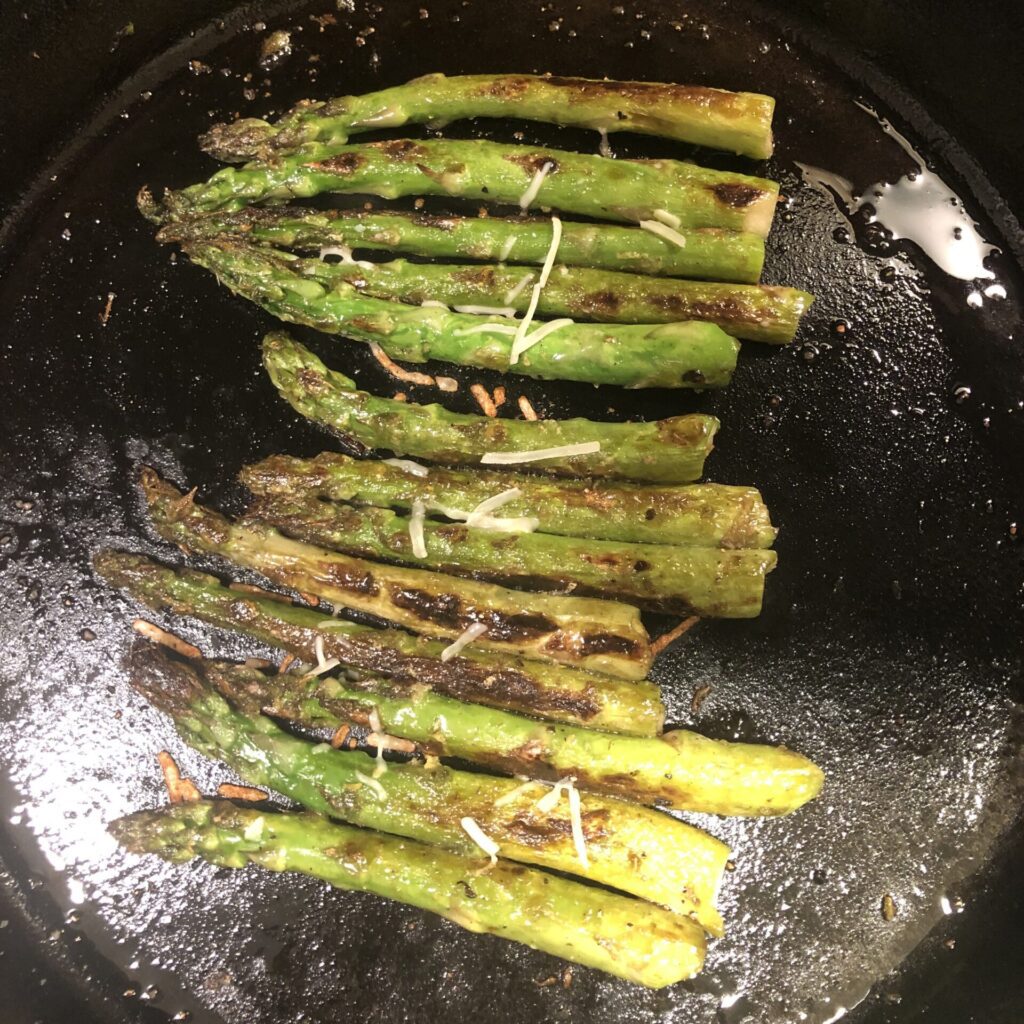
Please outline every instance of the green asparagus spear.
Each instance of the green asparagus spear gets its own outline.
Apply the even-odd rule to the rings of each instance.
[[[382,675],[406,689],[427,685],[440,694],[488,706],[617,733],[651,736],[661,733],[665,714],[657,686],[648,682],[633,682],[468,647],[445,663],[439,659],[446,643],[415,636],[399,629],[379,629],[325,616],[324,612],[291,604],[275,596],[236,591],[223,586],[215,577],[186,569],[175,571],[136,554],[102,551],[93,558],[94,567],[108,581],[157,611],[166,608],[181,616],[192,616],[284,649],[311,665],[316,662],[318,644],[325,659],[335,658],[349,668]]]
[[[231,290],[260,304],[283,319],[385,345],[395,357],[417,361],[439,354],[444,358],[517,372],[505,357],[494,367],[494,347],[502,348],[496,338],[478,334],[470,348],[462,331],[489,321],[507,326],[511,312],[525,313],[540,273],[519,267],[412,263],[407,261],[330,263],[224,240],[199,243],[183,240],[191,259],[215,273]],[[660,386],[715,386],[727,384],[735,363],[735,346],[722,332],[750,340],[782,344],[791,342],[812,296],[793,288],[686,281],[563,266],[556,267],[540,294],[536,315],[601,321],[601,325],[575,323],[561,328],[542,349],[532,349],[522,372],[540,376],[569,375],[563,367],[570,356],[588,368],[571,379],[636,386],[651,381]],[[443,315],[437,309],[400,311],[371,302],[359,302],[352,289],[360,295],[418,305],[437,301],[472,312],[491,308],[488,320]],[[631,370],[615,365],[612,379],[599,353],[612,344],[633,358]],[[536,356],[550,348],[558,353],[557,367],[533,367]],[[482,363],[464,354],[481,346],[487,350]],[[455,335],[438,354],[440,329]],[[389,315],[379,326],[372,320],[374,311]],[[656,375],[644,362],[658,361]],[[670,324],[671,329],[645,325]],[[403,340],[415,328],[417,336]]]
[[[368,723],[376,714],[385,732],[414,741],[439,756],[460,758],[498,771],[549,779],[573,777],[580,787],[648,805],[726,815],[757,816],[789,814],[819,794],[824,778],[813,762],[783,747],[716,741],[686,730],[671,730],[656,738],[618,736],[570,726],[542,723],[502,711],[459,702],[424,689],[412,695],[380,678],[348,684],[336,678],[306,678],[292,674],[226,678],[221,693],[252,715],[263,711],[307,725],[337,727],[346,722]]]
[[[420,405],[379,398],[356,389],[352,380],[326,368],[314,355],[282,331],[266,335],[263,345],[264,366],[281,395],[301,414],[367,449],[384,448],[446,464],[482,463],[487,464],[529,463],[531,467],[553,475],[608,477],[663,483],[689,482],[700,477],[719,421],[708,415],[685,415],[648,423],[597,423],[585,419],[521,421],[452,413],[437,405]],[[587,446],[584,452],[568,446]]]
[[[331,246],[400,252],[426,256],[542,265],[552,242],[550,218],[464,217],[394,211],[319,210],[286,206],[274,208],[247,208],[231,213],[211,213],[166,225],[157,236],[161,242],[211,240],[221,236],[241,237],[259,244],[314,251]],[[566,265],[718,281],[755,283],[760,279],[764,258],[764,242],[758,235],[709,228],[681,231],[686,243],[683,247],[643,229],[609,224],[593,224],[565,221],[558,250],[558,261]]]
[[[405,569],[353,558],[290,540],[269,526],[233,523],[182,494],[147,468],[142,471],[141,482],[155,529],[166,539],[182,547],[225,558],[259,572],[275,583],[323,598],[335,605],[369,613],[428,636],[457,639],[473,626],[487,627],[474,641],[480,648],[583,667],[630,679],[645,679],[652,660],[647,634],[635,608],[609,601],[518,592],[495,585],[460,579],[418,569]]]
[[[512,362],[516,323],[500,315],[483,316],[372,298],[337,274],[333,266],[235,243],[193,245],[187,249],[193,261],[212,271],[231,290],[261,305],[280,319],[381,346],[391,358],[416,363],[437,359],[460,365],[499,370],[534,377],[637,387],[720,387],[729,384],[737,359],[738,343],[713,323],[696,321],[647,325],[562,324]],[[376,271],[356,266],[358,272],[372,279]],[[438,267],[442,276],[459,268]],[[541,331],[545,325],[538,323],[531,329]]]
[[[391,199],[409,195],[451,196],[492,202],[551,207],[600,219],[629,222],[669,222],[673,228],[718,227],[768,236],[778,195],[778,185],[766,179],[709,169],[673,160],[616,160],[538,147],[505,145],[484,140],[397,140],[346,146],[309,145],[302,154],[282,157],[272,164],[222,169],[205,182],[166,195],[160,205],[145,190],[140,195],[140,209],[153,220],[177,219],[196,213],[238,209],[256,202],[279,202],[327,193],[372,194]]]
[[[358,825],[412,838],[468,856],[480,853],[460,822],[469,817],[498,847],[502,857],[579,875],[697,918],[712,932],[722,932],[715,899],[729,849],[712,836],[654,810],[597,795],[581,794],[581,824],[587,864],[578,856],[571,816],[564,800],[548,811],[535,805],[544,794],[538,785],[523,787],[515,780],[416,763],[392,764],[374,779],[374,761],[361,752],[334,751],[328,744],[315,745],[290,735],[264,716],[250,716],[236,710],[215,690],[229,676],[236,687],[259,672],[225,663],[198,663],[170,656],[165,649],[144,645],[133,652],[132,683],[154,705],[172,717],[184,742],[210,757],[221,759],[251,784],[273,789],[310,810]]]
[[[410,510],[414,501],[421,500],[426,507],[468,511],[497,495],[515,488],[521,494],[501,507],[502,517],[535,517],[540,533],[615,541],[732,549],[772,547],[776,533],[759,492],[753,488],[715,484],[659,486],[613,482],[547,478],[533,474],[429,467],[402,461],[356,460],[339,453],[325,452],[310,460],[276,454],[243,469],[239,478],[254,494],[287,497],[314,496],[356,504]]]
[[[416,556],[412,539],[413,521],[390,510],[325,502],[311,496],[267,497],[257,500],[248,512],[245,522],[265,523],[297,539],[352,555],[518,586],[616,599],[652,610],[683,613],[692,612],[705,617],[736,618],[756,617],[760,613],[766,574],[775,567],[775,552],[764,550],[727,550],[579,539],[540,533],[512,533],[428,520],[422,523],[425,556]]]
[[[298,150],[310,143],[344,144],[353,134],[426,122],[438,128],[454,120],[479,117],[524,119],[592,129],[605,133],[628,131],[728,150],[761,160],[772,156],[771,125],[775,101],[767,95],[661,83],[524,75],[480,75],[448,77],[442,74],[430,74],[379,92],[335,98],[324,102],[304,101],[273,124],[252,117],[213,126],[199,141],[205,152],[227,163],[269,159]]]
[[[659,907],[501,861],[483,873],[471,859],[411,841],[338,824],[312,813],[277,813],[237,806],[227,801],[204,800],[156,810],[141,811],[110,823],[110,831],[131,853],[152,853],[179,864],[199,857],[221,868],[240,868],[250,863],[275,871],[294,871],[320,879],[339,889],[371,893],[438,914],[471,931],[496,935],[654,989],[694,976],[703,966],[705,935],[695,923]]]

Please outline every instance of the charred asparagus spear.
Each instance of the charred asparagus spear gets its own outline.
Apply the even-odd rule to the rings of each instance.
[[[459,758],[507,773],[550,779],[573,777],[580,787],[644,804],[723,815],[759,816],[789,814],[819,794],[823,780],[822,772],[811,761],[783,747],[716,741],[686,730],[673,730],[655,738],[618,736],[569,726],[542,723],[498,710],[464,703],[423,690],[412,695],[381,679],[353,683],[322,677],[311,679],[289,673],[275,676],[221,676],[222,694],[251,715],[262,711],[306,725],[337,727],[346,721],[367,724],[376,714],[385,732],[412,740],[437,755]]]
[[[454,120],[479,117],[524,119],[592,129],[605,133],[629,131],[722,149],[763,160],[772,155],[771,125],[775,101],[766,95],[663,83],[513,75],[448,76],[431,73],[398,86],[367,94],[341,97],[322,102],[304,101],[273,124],[252,117],[214,126],[199,140],[204,151],[226,162],[266,160],[301,149],[311,143],[344,144],[353,134],[426,122],[438,128]]]
[[[428,686],[440,694],[483,705],[617,733],[652,736],[662,732],[664,711],[657,686],[647,682],[633,682],[468,647],[445,663],[439,659],[446,643],[413,636],[403,630],[374,628],[345,620],[326,617],[322,611],[294,605],[272,594],[263,595],[228,589],[213,576],[189,570],[175,571],[137,554],[101,551],[94,558],[94,567],[107,581],[152,608],[199,619],[284,649],[311,665],[317,661],[318,643],[325,659],[336,658],[346,667],[384,676],[403,689]]]
[[[324,247],[342,247],[400,252],[426,256],[542,265],[552,242],[550,218],[467,217],[393,211],[319,210],[288,206],[275,208],[247,208],[231,213],[211,213],[166,225],[157,236],[160,241],[209,240],[222,236],[242,237],[258,244],[317,251]],[[564,265],[719,281],[757,283],[764,261],[764,240],[754,234],[706,228],[679,232],[686,242],[683,247],[645,229],[608,224],[593,224],[564,221],[557,260]]]
[[[222,239],[212,242],[184,242],[191,259],[210,270],[231,290],[260,304],[280,318],[384,345],[393,357],[416,361],[435,356],[471,364],[550,377],[553,369],[570,379],[635,386],[650,381],[659,386],[720,386],[728,383],[735,363],[735,345],[723,335],[779,344],[791,342],[812,296],[793,288],[684,281],[580,268],[557,267],[540,293],[537,315],[600,321],[600,325],[575,323],[559,329],[545,347],[558,353],[558,367],[533,367],[543,349],[530,349],[530,365],[509,367],[507,358],[494,362],[498,340],[482,331],[469,346],[464,332],[489,321],[507,326],[511,312],[526,313],[539,273],[518,267],[410,263],[406,261],[329,263]],[[402,310],[363,300],[361,296],[412,304],[439,301],[456,308],[489,308],[500,311],[483,320],[433,309]],[[597,353],[613,344],[619,349],[621,362],[630,355],[632,366],[610,368]],[[569,378],[577,361],[588,369]],[[656,374],[644,361],[657,360]]]
[[[681,547],[662,544],[636,544],[564,537],[541,533],[515,533],[426,520],[421,525],[424,546],[418,557],[413,544],[414,521],[385,509],[325,502],[311,496],[267,496],[252,505],[245,521],[271,525],[288,536],[356,556],[537,589],[610,598],[665,612],[692,612],[705,617],[738,618],[755,617],[760,613],[766,575],[775,566],[773,551]]]
[[[577,854],[572,813],[564,800],[549,810],[535,806],[542,793],[515,780],[414,763],[388,764],[385,772],[374,777],[374,761],[360,751],[344,752],[293,737],[264,716],[249,716],[233,708],[215,689],[241,686],[258,671],[224,663],[196,663],[173,657],[162,648],[145,645],[133,652],[133,684],[148,700],[171,717],[184,741],[202,753],[224,761],[252,785],[270,788],[310,809],[357,825],[407,837],[470,856],[480,852],[460,822],[468,817],[498,846],[501,857],[576,874],[699,918],[711,931],[722,931],[714,900],[729,851],[726,846],[705,833],[654,810],[595,795],[582,794],[575,831],[582,832],[586,865]]]
[[[233,523],[162,481],[152,469],[143,469],[141,482],[154,526],[162,537],[184,548],[229,559],[263,574],[275,583],[315,595],[337,605],[369,613],[428,636],[459,639],[474,625],[487,628],[475,641],[481,648],[582,667],[630,679],[645,679],[652,659],[648,638],[636,609],[610,601],[525,593],[421,570],[405,569],[353,558],[290,540],[269,526]]]
[[[694,321],[676,323],[611,325],[567,322],[550,326],[534,323],[532,331],[547,333],[513,362],[516,322],[500,315],[475,315],[369,297],[374,286],[356,287],[331,265],[235,243],[220,242],[189,246],[191,259],[210,270],[232,291],[259,304],[279,319],[378,345],[392,358],[418,364],[434,358],[459,365],[498,370],[544,379],[556,379],[634,387],[722,387],[729,383],[736,363],[738,343],[713,323]],[[356,270],[368,281],[377,279],[377,271],[356,266]],[[426,277],[439,271],[439,281],[460,268],[436,267]]]
[[[356,145],[330,146],[312,143],[301,154],[281,157],[272,163],[220,170],[207,181],[176,192],[167,192],[159,205],[145,189],[139,197],[141,211],[155,221],[178,219],[195,213],[236,210],[253,203],[274,203],[328,193],[376,195],[390,199],[411,195],[452,196],[492,202],[551,207],[600,219],[629,222],[669,222],[674,229],[712,227],[751,232],[764,238],[770,231],[779,185],[766,179],[704,168],[673,160],[616,160],[538,147],[505,145],[484,140],[396,140]]]
[[[371,893],[438,914],[471,931],[493,934],[655,989],[694,976],[702,967],[705,949],[704,932],[692,921],[656,906],[501,861],[484,873],[472,859],[412,841],[338,824],[312,813],[277,813],[237,806],[226,801],[205,800],[161,809],[141,811],[111,823],[110,831],[131,853],[152,853],[177,864],[200,858],[222,868],[240,868],[250,863],[274,871],[294,871],[320,879],[339,889]]]
[[[700,477],[719,421],[707,415],[685,415],[648,423],[597,423],[585,419],[518,421],[452,413],[437,405],[426,406],[378,398],[356,389],[352,380],[327,368],[319,359],[284,332],[268,333],[263,344],[264,366],[281,395],[303,416],[356,443],[364,449],[383,448],[446,464],[527,462],[534,468],[553,475],[609,477],[664,483],[689,482]]]
[[[309,460],[277,454],[241,470],[240,481],[256,494],[286,498],[312,496],[366,505],[410,511],[414,501],[422,501],[426,507],[470,511],[489,499],[515,488],[520,494],[501,506],[501,516],[535,518],[539,532],[581,538],[715,548],[770,548],[776,535],[760,493],[754,488],[713,484],[658,486],[614,482],[547,478],[533,474],[420,466],[406,461],[356,460],[339,453],[325,452]]]

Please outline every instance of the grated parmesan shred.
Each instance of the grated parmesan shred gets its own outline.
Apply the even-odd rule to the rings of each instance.
[[[379,801],[386,801],[387,797],[386,791],[380,782],[374,777],[368,776],[357,769],[354,774],[359,781],[371,789]]]
[[[583,869],[588,871],[590,866],[582,824],[581,803],[579,791],[575,787],[575,779],[570,777],[567,792],[569,805],[571,829],[577,857]]]
[[[503,263],[508,257],[517,239],[515,235],[511,235],[503,245],[500,251],[498,261]]]
[[[566,458],[584,455],[594,454],[600,451],[601,444],[597,440],[542,449],[514,452],[488,452],[481,457],[480,464],[506,465],[557,458]]]
[[[685,247],[687,243],[686,238],[677,231],[666,224],[656,220],[640,220],[639,227],[681,248]]]
[[[459,329],[453,333],[457,336],[465,336],[485,332],[490,332],[499,334],[516,335],[518,332],[518,328],[507,324],[493,323],[486,323],[465,328]]]
[[[440,658],[443,663],[460,654],[465,647],[488,631],[486,625],[479,623],[473,623],[456,639],[442,651]]]
[[[412,553],[417,558],[423,559],[427,557],[424,533],[424,524],[426,508],[422,500],[415,499],[412,503],[408,529],[412,546]]]
[[[479,503],[469,514],[466,519],[467,525],[473,525],[473,521],[479,517],[484,517],[508,503],[522,496],[522,490],[517,487],[512,487]]]
[[[576,323],[572,318],[560,318],[543,324],[524,338],[519,349],[520,355],[544,340],[547,336],[565,327]]]
[[[681,225],[681,219],[677,216],[664,209],[656,209],[652,211],[654,219],[662,223],[675,230],[679,229]]]
[[[378,779],[388,771],[387,763],[384,758],[384,747],[383,742],[378,742],[376,746],[375,765],[372,775],[374,779]],[[368,719],[371,728],[379,740],[385,733],[379,715],[378,709],[375,707],[369,712]]]
[[[468,816],[461,819],[460,825],[472,841],[478,846],[490,857],[492,865],[497,863],[497,855],[500,848],[496,842],[486,835],[474,819]]]
[[[529,305],[523,318],[518,325],[512,345],[509,358],[509,366],[515,365],[519,359],[529,327],[535,314],[541,293],[549,278],[561,240],[562,232],[562,221],[554,215],[551,219],[552,227],[552,239],[541,270],[539,280],[533,288]]]
[[[519,200],[519,205],[522,211],[526,211],[536,198],[543,183],[547,175],[555,166],[553,162],[549,161],[545,161],[541,167],[534,174],[527,188],[521,196]]]
[[[421,308],[439,308],[447,311],[450,308],[446,304],[438,300],[425,299],[420,304]]]
[[[466,305],[457,305],[452,307],[456,313],[509,317],[513,317],[516,311],[513,307],[507,306],[501,307],[468,304]]]
[[[543,784],[535,780],[527,780],[504,795],[495,800],[492,805],[494,807],[499,807],[507,805],[517,799],[522,793]]]
[[[426,478],[429,473],[429,468],[410,460],[395,458],[382,459],[383,463],[392,466],[417,477]]]
[[[516,286],[503,297],[506,304],[513,303],[532,280],[534,275],[530,272],[525,274],[516,285]]]
[[[355,260],[352,255],[352,249],[347,246],[342,246],[327,246],[321,247],[319,254],[319,258],[322,262],[327,255],[338,256],[343,264],[352,265],[365,269],[372,270],[375,268],[375,264],[369,261]]]

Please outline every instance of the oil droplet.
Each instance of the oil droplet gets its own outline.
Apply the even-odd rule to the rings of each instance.
[[[994,275],[984,265],[984,259],[999,250],[983,238],[956,195],[939,176],[926,168],[925,162],[904,136],[874,110],[862,103],[856,105],[876,119],[882,128],[918,164],[918,169],[904,176],[894,183],[881,183],[868,191],[871,196],[871,222],[884,224],[893,239],[905,238],[918,244],[930,259],[951,276],[964,280],[991,279]],[[858,207],[868,205],[863,198]]]

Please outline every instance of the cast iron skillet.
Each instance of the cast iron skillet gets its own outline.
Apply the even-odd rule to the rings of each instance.
[[[238,9],[216,25],[213,3],[184,11],[126,3],[0,12],[4,109],[0,195],[5,203],[0,308],[4,312],[1,523],[3,893],[0,968],[9,1020],[134,1020],[323,1021],[345,1014],[387,1021],[776,1021],[846,1019],[863,1021],[1019,1021],[1024,1004],[1015,965],[1024,855],[1011,830],[1019,812],[1020,554],[1014,543],[1021,506],[1022,396],[1019,293],[1022,235],[999,194],[1019,200],[1020,100],[1012,70],[1019,15],[960,24],[956,6],[895,18],[891,5],[838,4],[824,17],[845,43],[765,4],[494,4],[414,3]],[[211,171],[192,141],[213,116],[285,106],[303,95],[362,90],[437,68],[450,73],[504,69],[692,81],[768,91],[780,97],[779,154],[768,167],[789,197],[772,238],[767,278],[806,286],[820,297],[796,345],[779,353],[747,348],[732,390],[701,398],[541,386],[524,389],[546,413],[624,417],[707,407],[725,422],[711,477],[761,486],[783,531],[764,616],[754,623],[710,623],[658,667],[674,722],[687,724],[694,685],[716,687],[694,723],[708,733],[791,743],[821,761],[830,777],[825,797],[790,820],[764,823],[706,822],[735,846],[738,866],[723,898],[731,930],[696,983],[650,994],[578,969],[569,988],[536,985],[559,968],[553,960],[374,900],[328,893],[311,880],[165,866],[118,854],[102,835],[108,817],[161,800],[152,753],[167,745],[205,789],[229,775],[180,749],[167,724],[128,691],[120,666],[134,609],[90,578],[88,552],[106,543],[176,557],[145,531],[132,480],[145,460],[229,510],[240,499],[229,480],[242,462],[275,450],[312,453],[330,444],[280,405],[258,368],[255,340],[270,321],[155,244],[131,203],[139,183],[182,185]],[[978,286],[946,276],[914,242],[893,241],[841,206],[814,167],[848,178],[858,192],[915,171],[915,159],[882,125],[894,125],[928,161],[1001,253],[986,260],[998,293],[967,301]],[[482,124],[453,130],[592,148],[593,137],[523,125]],[[345,344],[307,337],[325,357],[384,394],[394,385]],[[293,58],[266,75],[256,69],[262,23],[294,29]],[[623,137],[613,147],[624,156],[658,153],[741,167],[722,156]],[[211,652],[243,656],[254,648],[187,623],[172,623]],[[865,39],[880,49],[890,79],[856,56]],[[883,894],[896,897],[897,920],[880,919]],[[110,291],[116,295],[106,327],[98,321]]]

